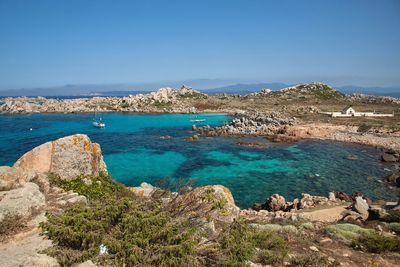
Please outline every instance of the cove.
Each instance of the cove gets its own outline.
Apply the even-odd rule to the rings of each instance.
[[[184,184],[196,186],[212,184],[221,184],[226,186],[232,191],[237,205],[243,208],[249,207],[256,202],[262,202],[273,193],[278,193],[291,200],[305,192],[316,195],[326,195],[330,191],[343,191],[349,193],[359,191],[374,199],[396,200],[396,192],[381,182],[381,178],[386,174],[385,165],[379,161],[380,151],[370,147],[335,142],[310,140],[292,144],[275,144],[267,148],[254,148],[239,146],[238,142],[252,140],[267,142],[264,138],[235,138],[231,137],[203,138],[196,142],[188,142],[184,140],[191,135],[192,119],[206,119],[205,123],[213,126],[220,125],[232,118],[224,114],[200,114],[196,115],[180,114],[145,115],[113,113],[100,115],[107,124],[105,129],[95,129],[91,123],[93,114],[45,114],[0,116],[0,165],[11,165],[24,153],[45,142],[76,133],[88,134],[91,140],[100,144],[109,171],[114,179],[129,186],[138,186],[142,181],[165,188],[175,190]],[[357,156],[357,160],[347,160],[349,154]],[[161,136],[171,136],[171,139],[162,139]]]

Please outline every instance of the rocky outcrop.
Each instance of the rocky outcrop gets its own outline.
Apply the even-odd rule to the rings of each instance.
[[[225,223],[230,223],[237,218],[238,218],[240,209],[235,205],[233,197],[229,189],[220,185],[214,185],[212,186],[205,186],[196,188],[183,194],[178,195],[167,204],[167,209],[172,213],[174,217],[183,220],[189,220],[190,223],[202,229],[211,234],[218,232],[222,228]]]
[[[33,183],[27,182],[23,187],[7,191],[0,192],[0,221],[4,219],[7,214],[12,215],[18,215],[24,218],[30,217],[33,213],[38,211],[45,206],[45,198],[43,194],[39,191],[39,186]]]
[[[271,211],[286,210],[287,206],[286,201],[284,197],[279,195],[280,194],[274,194],[270,197],[269,197],[264,205],[264,209]]]
[[[54,173],[66,180],[76,178],[79,174],[92,175],[97,175],[101,172],[106,172],[107,170],[103,158],[100,147],[97,143],[92,143],[87,135],[77,134],[76,135],[68,136],[54,141],[48,142],[33,149],[22,156],[14,165],[14,167],[18,167],[25,170],[34,171],[42,173]]]
[[[240,117],[236,118],[229,123],[219,127],[212,127],[208,126],[198,127],[196,129],[201,135],[206,136],[216,136],[239,135],[269,135],[276,134],[283,126],[288,125],[292,125],[296,124],[298,120],[294,117],[286,117],[279,113],[273,112],[269,114],[265,114],[257,112],[245,112],[247,113],[237,114],[235,115]]]
[[[155,187],[150,184],[144,182],[142,183],[141,183],[139,187],[128,187],[129,190],[135,194],[142,197],[150,197],[152,194],[156,189]]]

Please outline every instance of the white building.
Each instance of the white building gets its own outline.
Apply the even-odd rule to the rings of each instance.
[[[340,112],[320,112],[320,114],[327,115],[333,117],[394,117],[394,112],[391,114],[381,114],[373,112],[356,112],[352,106],[347,106]]]
[[[342,114],[345,114],[349,116],[354,116],[355,112],[356,113],[354,109],[353,110],[352,106],[348,106],[346,107],[342,110]]]

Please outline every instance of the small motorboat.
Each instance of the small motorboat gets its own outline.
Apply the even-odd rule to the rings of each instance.
[[[205,122],[205,119],[192,119],[194,120],[189,120],[192,122]]]

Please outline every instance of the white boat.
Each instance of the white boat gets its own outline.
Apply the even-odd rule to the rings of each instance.
[[[92,123],[94,127],[99,128],[104,128],[105,127],[105,123],[100,121],[93,121],[93,123]]]
[[[205,119],[192,119],[194,120],[189,120],[192,122],[205,122]]]
[[[96,112],[93,119],[92,125],[97,128],[103,128],[105,127],[105,123],[103,122],[101,117],[98,119],[96,119]]]

